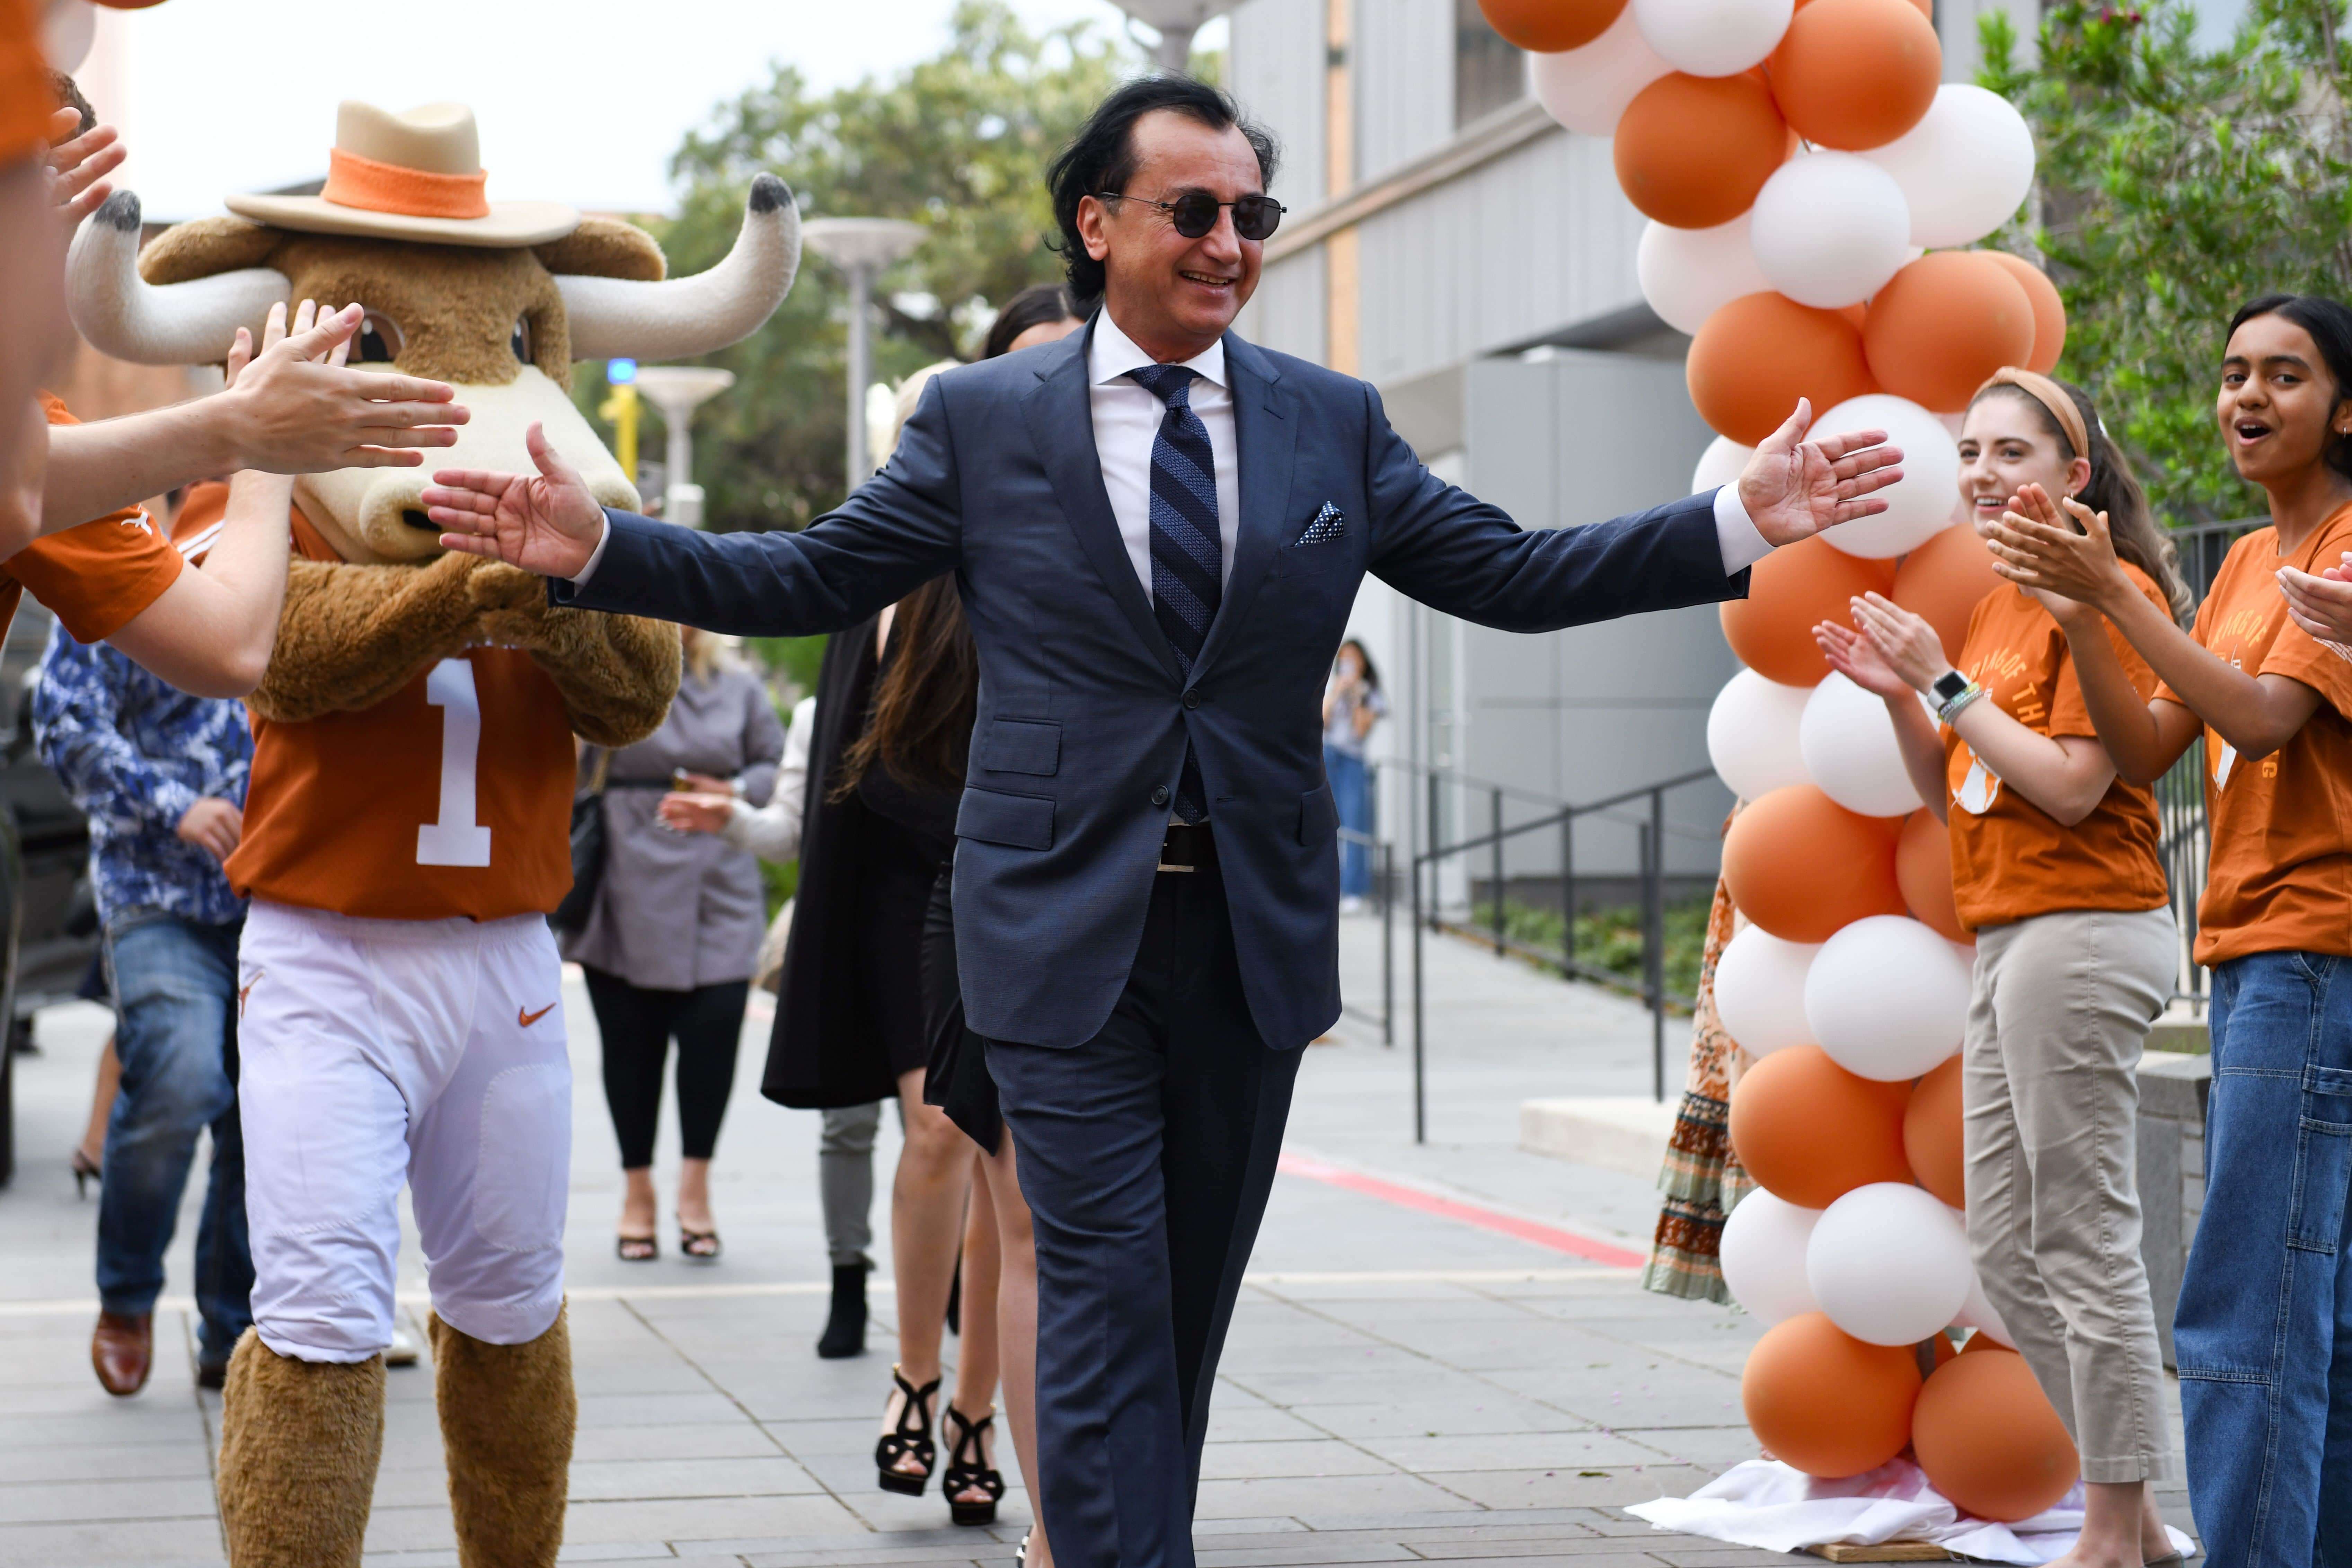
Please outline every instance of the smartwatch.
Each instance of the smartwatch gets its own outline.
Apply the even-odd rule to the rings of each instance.
[[[1950,669],[1934,680],[1931,689],[1938,708],[1953,702],[1967,689],[1969,683],[1968,678],[1956,669]]]

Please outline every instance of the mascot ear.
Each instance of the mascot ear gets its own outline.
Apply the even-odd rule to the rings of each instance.
[[[138,270],[142,280],[152,285],[175,284],[261,265],[287,237],[284,233],[233,216],[214,216],[178,224],[164,232],[140,252]]]
[[[642,228],[611,217],[589,216],[569,236],[533,247],[534,252],[550,273],[593,276],[656,283],[666,278],[666,259],[656,241]]]

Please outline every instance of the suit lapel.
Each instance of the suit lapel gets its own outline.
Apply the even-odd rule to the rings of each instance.
[[[1273,363],[1253,346],[1230,332],[1223,341],[1234,408],[1240,478],[1238,538],[1217,615],[1208,632],[1195,672],[1207,668],[1231,638],[1272,563],[1288,511],[1297,431],[1289,396]]]
[[[1087,369],[1092,324],[1051,346],[1037,371],[1038,383],[1024,398],[1024,414],[1034,443],[1064,513],[1087,559],[1143,644],[1160,660],[1172,680],[1181,681],[1181,667],[1138,576],[1107,495],[1094,439]]]

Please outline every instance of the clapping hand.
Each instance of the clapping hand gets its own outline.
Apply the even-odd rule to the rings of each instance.
[[[2040,484],[2023,485],[1987,540],[1996,573],[2032,592],[2063,624],[2084,606],[2095,606],[2118,586],[2129,589],[2113,544],[2106,516],[2069,497],[2055,504]]]
[[[2277,575],[2292,620],[2315,638],[2342,647],[2352,643],[2352,552],[2345,552],[2338,565],[2327,567],[2314,575],[2290,566],[2279,569]]]
[[[1831,668],[1861,688],[1885,699],[1907,697],[1913,689],[1865,637],[1853,628],[1825,620],[1814,627],[1815,638]]]
[[[1809,400],[1801,398],[1791,417],[1759,447],[1738,481],[1738,497],[1760,534],[1775,547],[1801,541],[1835,524],[1854,521],[1886,510],[1887,502],[1872,495],[1901,479],[1902,451],[1887,445],[1885,430],[1864,430],[1805,441],[1812,417]]]
[[[443,531],[439,542],[445,549],[492,558],[543,576],[572,578],[585,568],[602,537],[604,514],[581,476],[556,454],[538,422],[526,432],[526,447],[539,472],[528,476],[478,470],[441,470],[422,495],[430,521]]]
[[[677,792],[666,794],[656,806],[660,823],[677,831],[719,834],[731,818],[734,798],[731,793]]]

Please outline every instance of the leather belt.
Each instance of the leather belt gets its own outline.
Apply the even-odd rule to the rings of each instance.
[[[1188,873],[1214,867],[1218,861],[1212,829],[1207,824],[1190,825],[1171,823],[1166,828],[1157,870],[1165,873]]]

